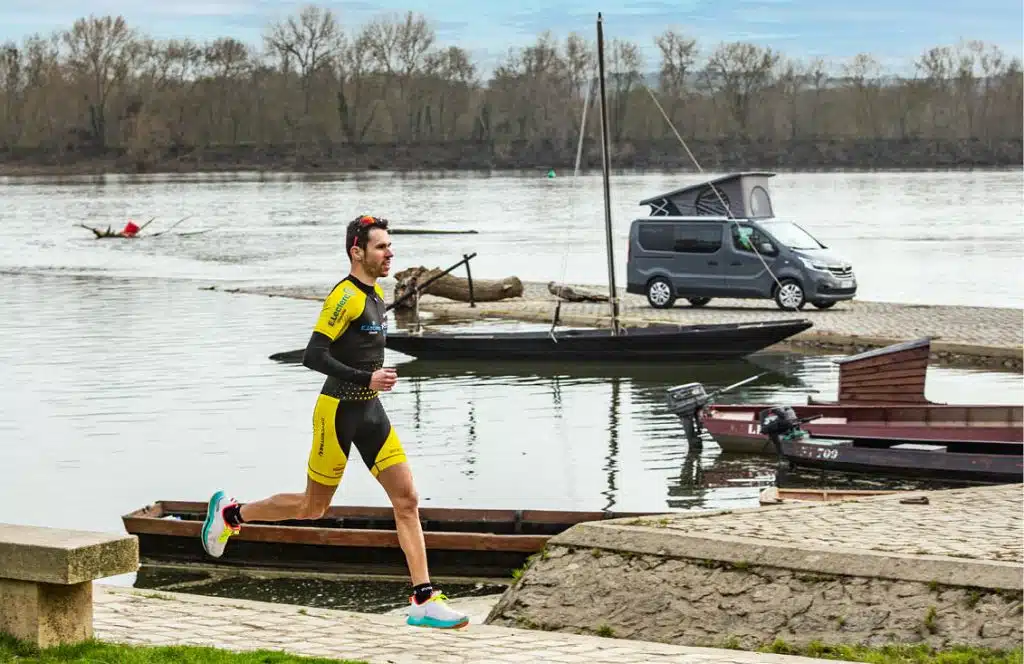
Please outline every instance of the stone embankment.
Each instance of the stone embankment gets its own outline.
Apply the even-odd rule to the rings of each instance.
[[[581,524],[553,538],[490,612],[487,623],[569,633],[597,634],[691,646],[756,648],[780,639],[798,647],[813,642],[876,645],[919,642],[943,649],[959,643],[996,649],[1018,648],[1022,639],[1022,587],[1024,526],[1022,484],[871,497],[847,502],[790,504],[746,510],[671,514],[660,517]]]
[[[803,317],[813,322],[814,327],[777,345],[777,349],[817,351],[849,354],[928,336],[932,338],[932,362],[939,365],[1021,371],[1024,354],[1024,309],[1010,308],[922,305],[860,301],[856,300],[839,304],[826,311],[810,307],[798,312],[780,311],[771,301],[749,300],[714,300],[703,308],[693,308],[684,303],[666,311],[651,308],[644,297],[621,292],[621,316],[626,326],[645,326],[653,323],[690,324],[735,323]],[[547,284],[525,283],[523,296],[495,302],[478,302],[475,306],[428,295],[420,299],[420,312],[433,316],[434,320],[494,318],[549,323],[555,311],[556,298],[548,292]],[[611,323],[608,303],[562,303],[560,315],[561,325],[606,327]],[[236,289],[232,292],[321,300],[330,289],[330,285],[305,288],[279,289]],[[385,288],[389,293],[393,287],[385,281]],[[591,286],[578,286],[583,289],[598,290]]]

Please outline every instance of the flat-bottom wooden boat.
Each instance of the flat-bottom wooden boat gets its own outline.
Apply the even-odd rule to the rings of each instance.
[[[180,564],[197,563],[230,566],[373,575],[407,574],[406,562],[398,541],[393,512],[389,507],[352,506],[331,508],[318,520],[269,523],[255,522],[244,524],[239,534],[232,537],[221,559],[207,556],[199,539],[207,502],[160,501],[122,516],[125,531],[138,537],[141,564]],[[650,515],[654,513],[442,508],[420,508],[430,572],[435,576],[508,578],[534,554],[539,552],[550,537],[582,522]]]
[[[938,479],[982,483],[1018,483],[1024,480],[1024,456],[1021,445],[1007,446],[1003,453],[982,453],[962,448],[955,444],[929,444],[898,442],[868,444],[861,440],[818,439],[808,436],[776,437],[780,457],[788,461],[790,466],[879,476]]]
[[[759,504],[764,505],[772,505],[786,503],[831,502],[853,500],[882,495],[890,495],[900,492],[893,490],[824,489],[800,488],[781,488],[772,486],[763,488],[759,495]]]

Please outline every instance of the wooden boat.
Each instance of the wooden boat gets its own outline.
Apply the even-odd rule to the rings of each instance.
[[[899,492],[892,490],[824,489],[800,488],[783,488],[771,486],[763,488],[759,493],[759,504],[764,505],[772,505],[786,503],[830,502],[852,500],[882,495],[891,495]]]
[[[975,452],[994,452],[1006,445],[1020,446],[1024,441],[1024,405],[957,404],[934,403],[925,397],[927,363],[930,353],[930,339],[924,338],[879,349],[837,360],[840,370],[837,399],[832,401],[809,398],[806,404],[792,406],[797,416],[802,418],[814,414],[822,416],[805,424],[806,431],[816,438],[855,438],[861,441],[923,443],[955,443],[972,446]],[[772,444],[758,432],[758,414],[772,404],[714,404],[703,408],[699,414],[700,424],[725,452],[775,454]]]
[[[435,332],[390,332],[387,337],[388,348],[422,359],[435,360],[501,360],[558,362],[571,361],[607,362],[612,361],[653,360],[670,362],[719,360],[741,358],[764,349],[812,327],[812,322],[805,320],[777,320],[748,323],[693,325],[657,325],[614,332],[607,329],[562,329],[554,331],[518,332],[475,332],[457,333]]]
[[[896,440],[828,439],[812,437],[801,426],[816,416],[800,417],[791,406],[777,406],[763,410],[759,417],[760,431],[770,439],[780,461],[786,461],[790,466],[880,476],[936,479],[985,483],[1019,483],[1024,477],[1024,443],[1007,443],[982,451],[973,445],[950,441],[929,444]]]
[[[941,479],[982,483],[1018,483],[1024,481],[1024,447],[1018,444],[999,453],[984,453],[971,450],[955,444],[930,444],[890,441],[888,445],[867,444],[858,439],[823,439],[808,437],[800,439],[779,439],[779,455],[789,462],[791,466],[880,476]]]
[[[206,556],[199,537],[207,506],[206,502],[158,501],[121,517],[126,531],[138,537],[141,564],[198,564],[374,575],[407,574],[405,558],[399,545],[392,508],[363,506],[331,507],[321,519],[272,523],[248,522],[232,540],[220,559]],[[444,508],[420,508],[430,570],[435,576],[507,578],[526,563],[528,557],[539,552],[550,537],[582,522],[625,517],[647,516],[652,513]]]

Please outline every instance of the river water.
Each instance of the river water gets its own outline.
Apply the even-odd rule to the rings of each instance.
[[[475,236],[396,236],[397,268],[421,264],[447,266],[474,250],[473,273],[481,277],[519,276],[522,280],[607,284],[600,174],[582,176],[574,183],[571,172],[550,180],[535,173],[483,176],[475,173],[394,175],[381,173],[337,176],[220,174],[79,177],[73,178],[0,178],[0,267],[114,274],[132,277],[185,277],[279,284],[299,282],[333,283],[344,262],[344,224],[360,212],[387,216],[396,226],[479,231]],[[779,174],[770,185],[776,215],[795,220],[855,265],[861,299],[920,303],[1024,306],[1020,261],[1024,254],[1021,235],[1022,171],[975,172]],[[647,212],[637,201],[700,180],[694,175],[624,173],[612,177],[613,232],[617,283],[624,286],[626,238],[630,220]],[[156,217],[147,231],[161,231],[186,215],[192,215],[172,232],[210,231],[197,235],[165,235],[139,243],[95,242],[89,232],[72,224],[122,227],[128,218],[144,221]]]
[[[202,500],[221,487],[245,501],[304,487],[312,408],[322,377],[299,366],[274,363],[267,355],[305,344],[320,303],[204,290],[216,281],[247,285],[332,283],[343,274],[337,235],[354,210],[369,210],[430,227],[479,229],[452,247],[435,238],[396,235],[397,266],[454,263],[465,249],[479,251],[473,274],[543,280],[556,278],[563,244],[571,247],[568,280],[601,282],[600,232],[582,234],[584,223],[600,227],[599,192],[592,180],[581,185],[599,199],[573,220],[568,204],[568,177],[553,181],[521,177],[324,178],[207,176],[199,177],[107,178],[107,182],[18,180],[0,183],[0,366],[0,521],[121,532],[120,516],[156,500]],[[771,374],[723,399],[798,402],[815,392],[831,397],[837,376],[829,356],[768,354],[744,362],[691,366],[575,367],[431,365],[389,351],[388,361],[399,365],[400,382],[384,402],[410,454],[424,506],[650,511],[757,505],[758,490],[774,481],[773,461],[722,455],[715,445],[689,454],[678,421],[663,409],[665,387],[695,380],[718,387],[768,369]],[[858,266],[866,295],[874,299],[1019,304],[1018,264],[1019,173],[931,174],[910,175],[780,175],[781,204],[803,220],[828,214],[832,221],[809,224],[827,241],[842,247]],[[931,368],[927,395],[935,401],[1021,403],[1024,391],[1017,374]],[[73,222],[102,225],[157,215],[156,230],[189,213],[196,215],[181,230],[213,229],[209,234],[98,242]],[[386,497],[362,465],[352,464],[334,501],[339,504],[387,505]],[[618,187],[619,231],[624,231],[628,199],[673,187],[668,177],[628,175]],[[939,222],[955,216],[957,229]],[[505,329],[516,323],[486,323]]]

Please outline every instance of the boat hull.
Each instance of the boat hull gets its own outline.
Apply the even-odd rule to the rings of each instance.
[[[797,417],[821,415],[820,419],[804,423],[801,427],[816,438],[837,439],[854,438],[864,441],[891,442],[952,443],[972,448],[976,451],[995,450],[1006,445],[1021,445],[1024,441],[1024,431],[1021,424],[1024,408],[1019,406],[981,405],[952,405],[933,404],[912,406],[898,405],[792,405]],[[702,425],[724,452],[769,455],[777,454],[773,444],[759,432],[758,413],[772,406],[766,404],[745,404],[741,405],[716,405],[702,414]]]
[[[676,326],[662,325],[643,328],[629,328],[623,335],[613,336],[608,329],[559,330],[555,332],[457,333],[427,332],[420,334],[401,332],[389,333],[387,340],[387,348],[419,358],[434,360],[496,360],[597,361],[632,360],[682,361],[701,361],[743,357],[772,346],[813,326],[808,320],[782,320],[743,324]]]
[[[290,521],[274,523],[247,523],[231,540],[221,558],[207,557],[199,539],[207,503],[178,501],[160,501],[121,517],[127,533],[138,536],[140,563],[182,565],[197,564],[229,567],[370,575],[406,575],[408,571],[394,525],[393,511],[389,508],[367,507],[331,507],[323,518],[313,521]],[[431,574],[437,577],[509,578],[514,570],[522,567],[530,556],[539,552],[550,537],[581,522],[650,514],[529,510],[485,510],[424,508],[420,511]]]
[[[958,453],[943,449],[933,450],[890,447],[875,447],[855,445],[852,441],[804,439],[804,440],[780,440],[780,456],[796,467],[881,476],[951,480],[984,483],[1020,483],[1024,474],[1024,456],[1020,452],[1008,454]]]

